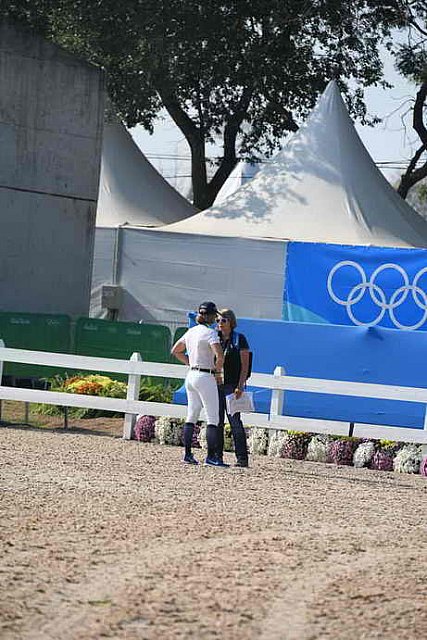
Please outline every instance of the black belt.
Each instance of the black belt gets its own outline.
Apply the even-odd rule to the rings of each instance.
[[[197,370],[201,372],[203,372],[215,375],[216,373],[217,372],[213,369],[204,368],[197,366],[193,366],[192,365],[191,370]]]

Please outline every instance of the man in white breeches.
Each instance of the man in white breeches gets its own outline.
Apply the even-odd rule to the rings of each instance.
[[[204,408],[207,419],[207,445],[208,449],[205,464],[211,466],[227,466],[216,457],[218,435],[217,430],[219,415],[219,400],[217,382],[222,382],[223,353],[217,332],[208,326],[215,321],[217,310],[216,305],[211,301],[200,304],[196,319],[197,325],[189,329],[172,347],[171,354],[183,363],[190,366],[185,382],[188,401],[188,407],[186,421],[184,425],[184,439],[185,453],[183,462],[187,464],[198,464],[192,453],[191,447],[195,423],[199,420],[201,409]]]

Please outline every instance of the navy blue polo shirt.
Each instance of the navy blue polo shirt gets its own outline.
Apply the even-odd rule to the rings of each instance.
[[[229,340],[224,340],[220,331],[218,333],[224,353],[224,384],[227,385],[237,386],[239,382],[241,370],[241,365],[240,350],[249,350],[249,345],[245,336],[238,332],[238,344],[234,345],[233,336],[234,331],[232,331]]]

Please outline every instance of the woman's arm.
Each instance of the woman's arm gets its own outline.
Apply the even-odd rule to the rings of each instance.
[[[223,384],[223,372],[224,356],[222,347],[219,343],[215,343],[210,345],[211,348],[214,353],[215,357],[215,366],[216,374],[215,376],[218,384]]]
[[[242,395],[246,382],[248,374],[249,368],[249,350],[240,350],[241,368],[239,382],[237,387],[234,392],[237,398],[238,398]]]
[[[185,342],[178,340],[173,346],[171,350],[171,355],[172,355],[185,365],[189,365],[189,361],[188,357],[185,353],[185,351],[186,347]]]

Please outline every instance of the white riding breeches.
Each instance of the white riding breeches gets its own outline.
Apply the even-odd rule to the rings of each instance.
[[[207,424],[218,425],[219,417],[219,400],[217,384],[215,378],[212,374],[195,370],[190,370],[187,375],[185,382],[185,386],[187,394],[188,404],[186,422],[195,423],[199,420],[202,407],[205,411]]]

